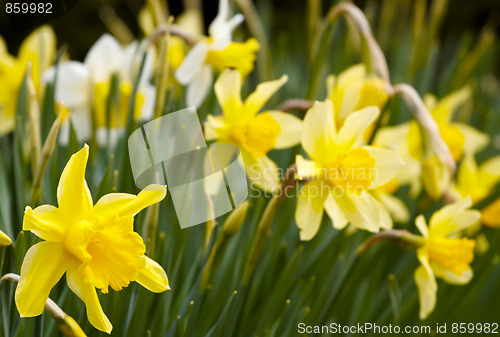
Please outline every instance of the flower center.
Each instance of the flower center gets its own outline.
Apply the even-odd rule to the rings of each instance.
[[[256,56],[255,54],[259,48],[258,42],[255,39],[251,38],[244,42],[232,42],[225,48],[221,50],[211,50],[207,53],[206,62],[211,65],[216,69],[222,72],[227,68],[232,68],[238,70],[242,76],[245,76],[252,71]],[[209,43],[211,43],[212,39],[209,39]]]
[[[68,231],[64,241],[66,249],[82,262],[78,271],[85,281],[100,289],[104,293],[108,293],[108,285],[116,292],[129,285],[129,283],[136,280],[139,270],[145,266],[146,261],[144,256],[145,246],[142,239],[133,229],[133,217],[120,217],[116,216],[108,218],[98,218],[91,222],[85,221],[72,225]]]
[[[356,148],[344,154],[339,155],[334,162],[325,167],[324,176],[326,180],[334,185],[339,186],[352,193],[353,192],[360,196],[364,189],[368,188],[375,177],[374,166],[375,168],[375,161],[364,148]]]
[[[102,82],[96,84],[94,90],[94,101],[95,121],[97,127],[107,127],[114,128],[126,126],[129,112],[129,106],[132,93],[132,86],[128,83],[120,83],[119,87],[116,93],[110,93],[111,82]],[[145,102],[144,96],[139,92],[137,92],[135,97],[134,106],[134,119],[137,119],[140,115],[141,109]],[[108,116],[108,102],[110,102],[109,119]]]
[[[429,236],[428,250],[429,254],[429,260],[439,264],[447,268],[452,272],[461,277],[463,271],[467,271],[470,267],[469,265],[473,260],[473,251],[476,241],[465,238],[450,238]]]
[[[274,148],[277,138],[281,131],[280,125],[278,123],[272,116],[267,113],[262,113],[250,119],[235,125],[230,129],[230,136],[237,144],[249,152],[259,156],[265,155],[269,151]]]

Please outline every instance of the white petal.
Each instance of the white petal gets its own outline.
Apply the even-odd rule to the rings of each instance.
[[[55,97],[57,101],[61,101],[66,107],[73,108],[79,108],[85,106],[90,106],[91,102],[91,85],[89,81],[89,72],[87,68],[82,62],[70,61],[59,65],[58,76],[56,83]],[[43,78],[45,83],[54,81],[55,67],[51,67],[44,73]]]
[[[186,96],[186,103],[188,107],[194,106],[198,108],[202,104],[211,88],[212,84],[212,68],[206,64],[202,69],[198,76],[188,85]]]
[[[205,62],[208,50],[207,44],[205,42],[201,42],[197,44],[188,52],[183,61],[175,73],[175,76],[178,82],[183,85],[186,85],[195,80],[197,76],[200,76]]]
[[[121,67],[124,62],[123,59],[125,55],[120,44],[111,34],[104,33],[90,49],[86,57],[84,62],[88,68],[93,81],[99,82],[104,81],[108,81],[113,74],[114,73],[119,73]]]

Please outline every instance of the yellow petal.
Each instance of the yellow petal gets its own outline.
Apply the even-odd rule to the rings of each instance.
[[[420,232],[424,238],[428,238],[428,229],[426,221],[424,216],[422,215],[418,215],[415,221],[415,224],[417,228]]]
[[[66,227],[67,223],[61,218],[59,209],[51,205],[43,205],[33,209],[27,205],[23,220],[23,230],[29,230],[42,239],[48,241],[58,242],[62,241],[66,231]]]
[[[338,193],[338,195],[334,189],[333,194],[338,204],[348,219],[350,224],[358,228],[372,232],[377,232],[381,228],[391,228],[392,223],[386,212],[383,208],[379,201],[375,200],[371,194],[364,191],[359,195],[352,193]]]
[[[27,252],[21,267],[20,279],[15,292],[15,299],[17,307],[21,317],[32,317],[40,315],[43,311],[47,299],[52,288],[59,280],[65,272],[71,257],[61,245],[57,243],[47,242],[41,242],[31,247]]]
[[[348,219],[346,217],[344,213],[335,200],[335,198],[330,194],[325,201],[324,208],[326,212],[330,218],[332,222],[333,227],[340,230],[346,227],[348,223]]]
[[[500,179],[500,156],[496,156],[487,160],[480,165],[479,172],[482,184],[486,185],[492,188],[497,184]]]
[[[434,275],[430,267],[427,262],[426,265],[422,265],[417,268],[414,274],[414,279],[418,289],[419,298],[420,306],[419,316],[421,320],[425,319],[434,309],[436,304],[436,300],[437,284]]]
[[[167,276],[164,270],[161,265],[156,262],[148,257],[144,257],[146,258],[146,266],[140,270],[136,281],[144,287],[152,292],[159,293],[170,289]]]
[[[326,184],[319,180],[312,180],[303,186],[297,200],[297,205],[295,213],[295,220],[300,230],[300,239],[304,241],[309,241],[315,236],[321,223],[325,201],[327,199],[330,190]]]
[[[11,240],[4,232],[0,231],[0,246],[8,246],[12,244],[12,242]]]
[[[346,151],[354,147],[359,146],[363,138],[363,135],[366,130],[378,117],[380,113],[378,107],[369,107],[356,111],[348,115],[342,128],[339,130],[336,142],[337,146],[341,148],[337,151]]]
[[[83,148],[71,157],[64,169],[61,176],[57,190],[57,198],[60,211],[71,219],[76,221],[89,218],[92,207],[92,198],[85,179],[85,172],[89,154],[89,148],[86,143]]]
[[[302,120],[291,114],[278,111],[266,111],[271,116],[277,121],[280,126],[281,131],[276,140],[275,149],[283,149],[295,146],[300,143],[301,134],[302,128]]]
[[[487,226],[492,227],[499,227],[500,225],[500,198],[499,198],[484,208],[481,212],[481,219],[483,223]]]
[[[96,216],[110,215],[115,214],[119,216],[133,216],[143,209],[164,199],[166,195],[166,186],[153,184],[148,186],[137,195],[122,193],[111,193],[104,196],[95,204],[93,211],[93,215]]]
[[[241,98],[241,77],[240,73],[235,70],[229,70],[229,69],[221,73],[215,83],[214,89],[219,103],[226,118],[230,119],[237,118],[239,113],[241,112],[242,103]]]
[[[474,156],[477,153],[485,149],[488,145],[490,141],[489,135],[474,128],[466,124],[462,123],[452,123],[453,126],[457,128],[462,134],[464,138],[464,147],[463,151],[465,155],[470,155]]]
[[[304,159],[301,155],[297,155],[296,158],[296,179],[301,180],[307,179],[310,178],[319,178],[322,172],[321,168],[316,165],[315,162],[308,160]]]
[[[315,102],[312,108],[309,109],[304,118],[301,139],[302,146],[309,156],[315,161],[325,164],[329,164],[334,159],[334,153],[336,134],[336,129],[334,119],[332,102],[328,100],[324,102]]]
[[[206,120],[204,124],[204,134],[207,141],[218,139],[226,139],[230,137],[230,126],[226,122],[225,118],[220,116],[216,116],[208,115]]]
[[[431,111],[433,116],[438,124],[445,123],[449,123],[453,116],[453,113],[470,98],[471,92],[469,85],[462,88],[451,93],[440,100],[435,107],[431,107]]]
[[[275,162],[266,156],[257,157],[248,152],[243,150],[241,153],[244,161],[246,173],[252,184],[259,189],[260,189],[269,193],[273,193],[278,191],[280,187],[280,177],[281,179],[280,171]]]
[[[94,286],[89,283],[85,282],[78,272],[78,261],[73,260],[70,264],[66,274],[67,281],[70,288],[86,305],[87,316],[90,323],[99,330],[104,332],[111,333],[112,329],[112,325],[102,309]]]
[[[436,155],[424,160],[422,164],[422,173],[423,183],[427,193],[432,199],[437,200],[449,189],[451,180],[449,167],[440,162]]]
[[[455,285],[461,285],[469,283],[473,276],[472,268],[462,272],[461,276],[460,276],[453,272],[447,269],[441,265],[434,262],[431,266],[436,276],[446,281],[447,283]]]
[[[401,156],[397,152],[387,149],[369,146],[361,147],[366,150],[373,159],[375,159],[375,166],[372,170],[374,175],[374,178],[371,183],[369,188],[372,189],[381,186],[398,177],[399,174],[403,168],[404,168],[405,164]]]
[[[244,104],[245,110],[249,112],[247,113],[256,115],[266,102],[288,81],[288,77],[284,74],[280,79],[261,83],[257,86],[255,91],[248,96]]]
[[[430,228],[433,234],[438,235],[442,237],[462,231],[476,224],[480,221],[481,216],[479,211],[468,209],[471,205],[471,198],[467,198],[445,206],[433,214],[430,220]]]
[[[399,198],[392,195],[386,194],[380,194],[379,196],[380,200],[384,206],[390,213],[391,217],[397,222],[401,223],[405,223],[409,221],[410,215],[408,210],[404,202]]]

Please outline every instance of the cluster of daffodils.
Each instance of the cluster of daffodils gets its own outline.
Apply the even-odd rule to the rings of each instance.
[[[326,82],[327,98],[313,102],[305,113],[294,114],[265,107],[271,99],[288,81],[287,75],[257,85],[254,91],[242,99],[242,85],[253,69],[259,44],[253,37],[241,43],[232,41],[232,33],[245,18],[240,13],[231,17],[228,0],[220,0],[218,14],[209,27],[207,36],[200,34],[200,28],[192,31],[196,41],[189,47],[179,36],[172,36],[168,50],[170,81],[185,87],[186,106],[201,106],[213,88],[221,113],[208,113],[203,125],[206,141],[235,145],[240,149],[246,174],[252,185],[265,192],[280,193],[283,185],[283,171],[272,158],[275,150],[295,148],[295,160],[290,164],[298,187],[295,220],[301,241],[313,240],[324,221],[324,211],[335,230],[362,230],[372,233],[391,230],[399,223],[408,223],[410,216],[407,207],[395,194],[402,185],[410,185],[409,198],[427,195],[430,199],[452,201],[432,216],[428,227],[422,214],[414,222],[421,234],[414,242],[420,265],[413,275],[420,297],[420,318],[425,319],[436,306],[437,277],[451,284],[465,284],[471,280],[475,240],[464,237],[464,233],[482,222],[490,226],[500,226],[500,198],[481,212],[469,208],[487,198],[500,180],[500,155],[477,165],[475,156],[487,147],[490,141],[488,136],[466,124],[453,121],[456,111],[470,101],[472,89],[467,86],[439,100],[428,94],[424,99],[443,140],[459,168],[455,180],[448,166],[441,164],[416,120],[389,127],[383,113],[390,98],[385,82],[361,64],[352,66],[337,76],[329,75]],[[106,194],[95,205],[84,177],[90,148],[86,145],[71,157],[63,171],[57,189],[58,206],[44,205],[24,210],[23,230],[30,231],[42,240],[31,247],[25,256],[15,296],[16,305],[22,318],[41,315],[51,290],[65,273],[69,288],[86,304],[88,320],[95,328],[110,333],[112,326],[101,307],[96,289],[105,294],[111,289],[119,291],[134,281],[155,293],[170,289],[164,268],[145,255],[146,248],[142,238],[133,230],[134,216],[143,209],[162,200],[166,194],[166,186],[150,185],[136,195],[121,193]],[[14,130],[17,93],[26,73],[31,74],[36,92],[41,95],[46,85],[53,84],[57,105],[70,113],[59,134],[60,146],[67,146],[72,128],[79,142],[91,141],[93,145],[114,147],[122,139],[128,120],[142,122],[152,120],[157,90],[153,84],[160,62],[154,40],[135,41],[124,46],[113,36],[105,34],[90,48],[83,62],[68,60],[55,65],[55,35],[49,27],[42,27],[31,34],[22,45],[17,59],[8,53],[4,43],[0,39],[0,137]],[[150,36],[157,32],[149,11],[143,10],[140,15],[141,29]],[[11,239],[0,230],[0,245],[11,245]]]

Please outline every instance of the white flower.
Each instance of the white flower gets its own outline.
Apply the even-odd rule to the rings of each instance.
[[[106,144],[109,135],[110,143],[114,144],[123,130],[127,119],[130,95],[135,79],[140,67],[142,49],[136,41],[123,48],[114,37],[105,33],[90,49],[83,63],[75,61],[71,61],[60,64],[57,79],[54,79],[55,73],[55,67],[50,68],[44,75],[44,82],[56,81],[55,99],[70,110],[70,117],[79,141],[84,141],[92,137],[92,116],[96,127],[96,138],[99,144]],[[149,49],[139,83],[136,99],[137,120],[145,120],[151,118],[153,109],[156,90],[150,82],[153,65],[153,52]],[[107,122],[106,109],[106,102],[109,95],[111,79],[114,74],[118,75],[119,85],[119,106],[114,115]],[[69,125],[66,121],[61,128],[60,139],[61,144],[67,144],[69,139]]]
[[[180,84],[189,86],[187,87],[186,102],[187,106],[194,106],[199,107],[207,95],[212,83],[213,77],[213,71],[212,66],[207,63],[207,54],[212,50],[221,50],[227,47],[231,42],[232,31],[244,20],[243,15],[237,14],[229,19],[229,0],[219,0],[219,12],[209,27],[209,38],[203,38],[189,51],[184,60],[175,73],[175,77]]]

